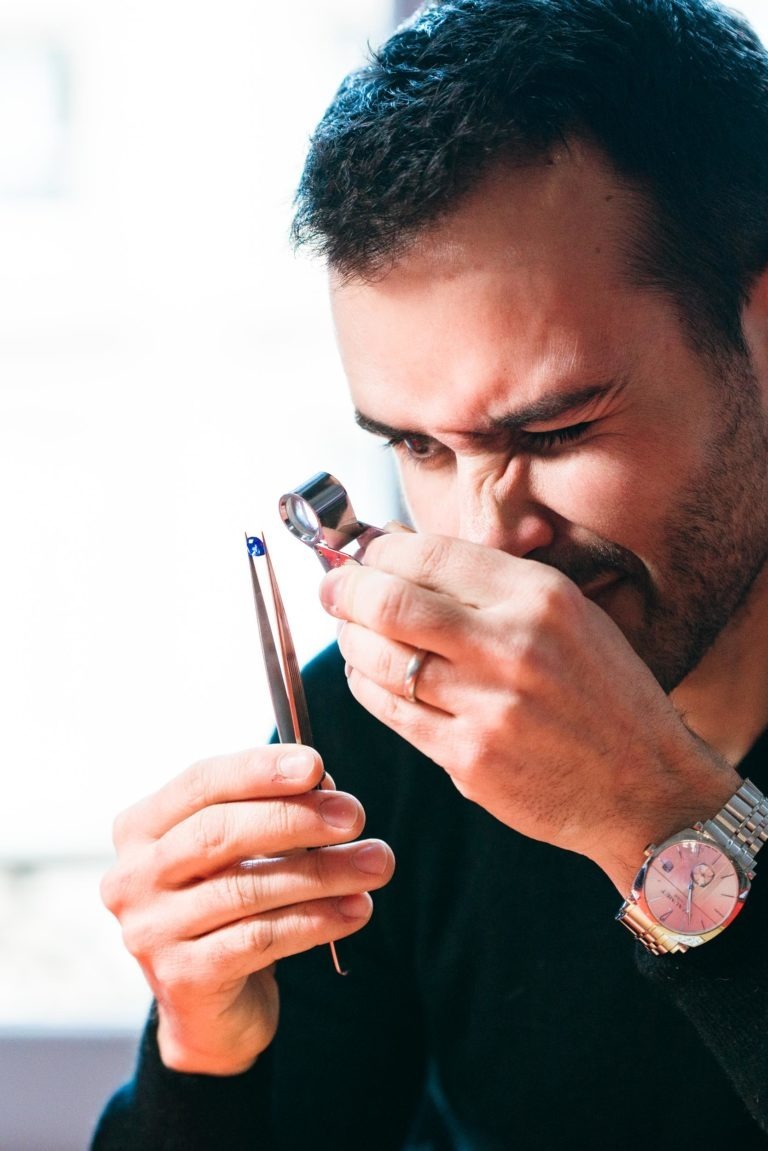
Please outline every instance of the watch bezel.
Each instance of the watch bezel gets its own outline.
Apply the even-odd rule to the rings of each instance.
[[[753,872],[746,872],[715,838],[705,833],[700,825],[681,830],[658,845],[652,844],[645,849],[646,857],[633,882],[630,898],[651,922],[670,939],[687,947],[695,947],[707,942],[721,933],[733,922],[742,909],[750,890]],[[706,932],[688,933],[667,927],[652,911],[645,895],[645,881],[651,865],[663,852],[677,843],[692,840],[702,842],[719,852],[734,867],[738,881],[738,892],[728,916],[719,924]]]

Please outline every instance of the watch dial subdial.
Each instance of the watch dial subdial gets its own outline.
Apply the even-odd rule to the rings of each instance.
[[[694,884],[699,887],[708,887],[715,877],[715,872],[709,865],[702,863],[696,865],[692,871],[692,879]]]

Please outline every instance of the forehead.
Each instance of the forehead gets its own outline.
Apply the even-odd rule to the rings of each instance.
[[[470,257],[494,258],[506,266],[527,264],[538,255],[543,260],[576,252],[590,262],[611,250],[618,257],[628,234],[638,230],[642,204],[637,190],[615,172],[600,150],[582,141],[576,140],[528,163],[503,162],[490,170],[459,202],[458,208],[421,233],[395,268],[416,270],[420,257],[436,270],[442,267],[447,273]]]
[[[597,152],[577,144],[534,166],[500,168],[484,179],[453,214],[425,234],[390,267],[372,280],[331,278],[331,297],[340,350],[355,401],[368,415],[398,423],[400,406],[420,413],[425,421],[441,418],[449,402],[474,419],[473,406],[491,416],[494,405],[508,405],[510,388],[521,403],[534,401],[543,385],[557,379],[565,387],[584,382],[584,374],[600,376],[622,370],[615,360],[617,349],[627,353],[633,323],[626,297],[639,292],[628,283],[626,252],[643,219],[641,198],[618,179]]]

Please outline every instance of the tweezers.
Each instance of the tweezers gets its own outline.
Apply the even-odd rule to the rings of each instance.
[[[260,641],[279,742],[314,746],[305,694],[299,665],[284,605],[264,537],[250,537],[245,534]],[[264,557],[277,629],[276,643],[256,564],[255,557]],[[335,969],[340,976],[347,973],[340,964],[335,944],[332,940],[329,945]]]

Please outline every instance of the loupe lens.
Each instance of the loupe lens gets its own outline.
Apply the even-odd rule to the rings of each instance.
[[[301,538],[303,542],[312,543],[316,542],[321,536],[321,525],[320,520],[309,502],[297,494],[291,494],[284,499],[284,515],[292,531]]]

